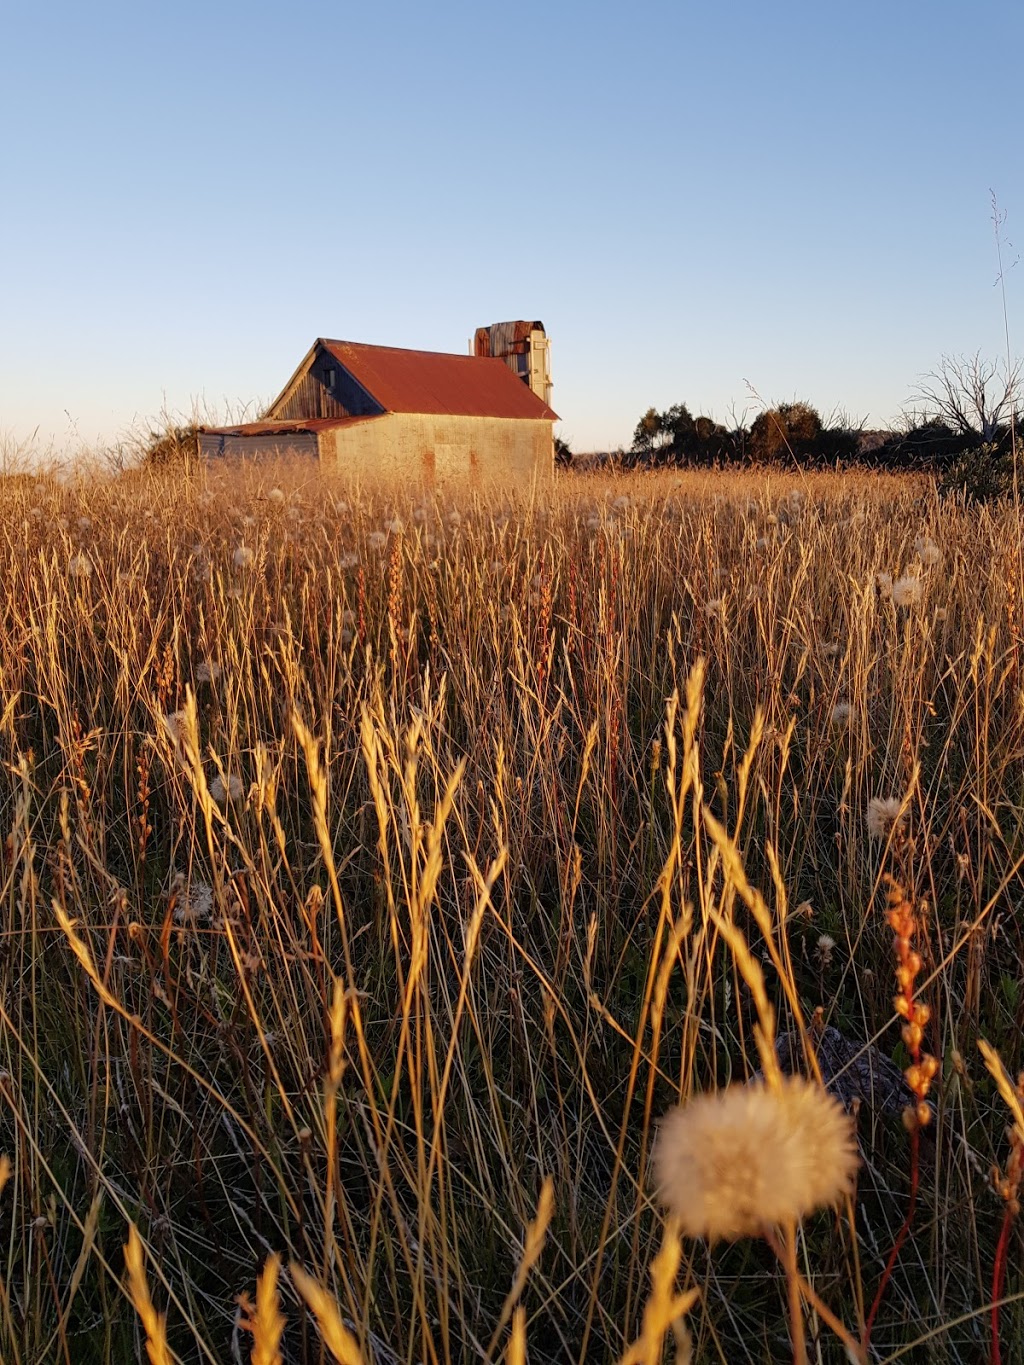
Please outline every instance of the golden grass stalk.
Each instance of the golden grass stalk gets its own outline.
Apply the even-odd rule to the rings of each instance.
[[[129,1295],[140,1319],[146,1335],[146,1350],[151,1365],[175,1365],[176,1358],[172,1354],[167,1341],[164,1315],[157,1312],[151,1298],[145,1272],[143,1245],[135,1225],[129,1224],[128,1242],[124,1247],[124,1255],[128,1276]]]
[[[251,1323],[253,1338],[251,1365],[282,1365],[280,1346],[286,1322],[285,1317],[281,1311],[278,1290],[280,1259],[276,1252],[268,1258],[261,1273],[257,1279],[255,1311]]]
[[[641,1334],[619,1359],[618,1365],[661,1365],[664,1338],[690,1310],[700,1297],[700,1290],[692,1289],[680,1294],[676,1292],[675,1283],[681,1260],[681,1248],[678,1224],[674,1217],[667,1220],[662,1247],[651,1264],[652,1291],[644,1307]]]
[[[544,1180],[538,1202],[536,1216],[527,1226],[523,1251],[512,1286],[506,1298],[490,1343],[485,1354],[485,1359],[490,1359],[501,1335],[512,1314],[513,1309],[520,1299],[531,1269],[540,1257],[546,1238],[554,1207],[554,1184],[549,1175]]]
[[[512,1328],[505,1356],[506,1365],[527,1365],[527,1349],[526,1318],[525,1309],[519,1305],[514,1311],[512,1318]]]
[[[289,1267],[291,1278],[301,1296],[316,1318],[324,1343],[340,1365],[366,1365],[366,1361],[355,1337],[342,1320],[337,1304],[329,1293],[311,1276],[293,1261]]]

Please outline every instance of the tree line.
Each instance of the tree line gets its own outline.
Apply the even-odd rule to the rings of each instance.
[[[650,407],[637,422],[630,449],[622,454],[622,462],[633,467],[746,464],[787,464],[816,467],[856,464],[895,469],[929,469],[964,485],[993,484],[976,490],[979,495],[992,496],[1003,490],[1016,439],[1024,420],[1020,399],[1021,365],[987,361],[978,354],[968,357],[944,357],[937,369],[920,381],[899,421],[885,431],[868,431],[838,414],[826,419],[806,401],[782,402],[761,411],[749,425],[726,426],[706,416],[693,416],[686,405],[679,402],[662,411]]]

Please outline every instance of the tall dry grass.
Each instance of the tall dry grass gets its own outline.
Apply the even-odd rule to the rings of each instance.
[[[908,1064],[897,1018],[883,875],[896,875],[923,919],[916,993],[931,1009],[926,1051],[941,1060],[911,1229],[893,1264],[870,1334],[871,1359],[975,1361],[991,1352],[993,1266],[1003,1237],[1002,1359],[1023,1359],[1019,1234],[988,1174],[1007,1163],[1006,1110],[976,1045],[986,1038],[1013,1072],[1021,1064],[1022,634],[1021,534],[1009,512],[938,503],[926,484],[872,476],[677,475],[561,478],[550,500],[392,494],[259,470],[0,486],[0,746],[3,760],[0,955],[0,1152],[12,1162],[0,1199],[0,1354],[7,1361],[115,1362],[162,1350],[176,1360],[233,1361],[253,1359],[322,1360],[323,1340],[368,1362],[660,1360],[663,1336],[698,1361],[787,1359],[793,1300],[768,1246],[672,1241],[655,1198],[648,1164],[657,1118],[679,1099],[749,1077],[760,1065],[746,944],[782,1030],[807,1021],[817,1006],[846,1036]],[[791,1269],[858,1339],[908,1210],[910,1149],[899,1120],[866,1106],[857,1117],[863,1164],[855,1201],[793,1233]],[[805,1330],[813,1359],[842,1360],[844,1348],[810,1303]],[[868,802],[896,797],[905,836],[872,838]],[[916,580],[893,601],[876,588],[876,574]]]

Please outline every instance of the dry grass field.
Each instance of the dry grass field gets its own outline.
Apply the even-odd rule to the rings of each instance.
[[[939,503],[927,482],[876,475],[564,475],[546,500],[391,494],[327,483],[292,469],[7,482],[0,489],[0,1357],[11,1365],[186,1361],[440,1365],[457,1362],[1024,1361],[1024,1312],[1017,1196],[1024,1125],[1014,1078],[1023,1065],[1024,565],[1014,510]],[[801,1202],[800,1179],[826,1180],[832,1140],[855,1125],[859,1169]],[[700,1094],[722,1094],[677,1116],[675,1156],[656,1143],[660,1116]],[[823,1101],[814,1059],[855,1117]],[[783,1062],[815,1082],[802,1089],[776,1072],[773,1036]]]

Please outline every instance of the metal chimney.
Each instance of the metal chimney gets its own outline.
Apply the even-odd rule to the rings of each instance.
[[[521,320],[494,324],[476,329],[473,349],[476,356],[501,358],[531,389],[543,401],[550,406],[552,389],[550,359],[550,344],[542,322]]]

